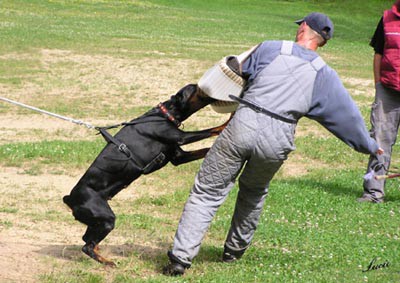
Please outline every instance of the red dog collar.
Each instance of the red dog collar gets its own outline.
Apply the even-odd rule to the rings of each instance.
[[[158,106],[158,107],[167,119],[174,123],[177,127],[180,127],[181,123],[181,122],[175,119],[174,117],[168,110],[164,105],[164,104],[160,102]]]

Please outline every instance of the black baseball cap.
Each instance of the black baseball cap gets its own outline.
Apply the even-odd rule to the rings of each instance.
[[[299,24],[299,25],[304,22],[309,26],[315,31],[322,36],[325,41],[329,40],[333,35],[334,27],[332,22],[326,14],[314,12],[307,15],[307,16],[302,19],[295,21],[295,23]]]

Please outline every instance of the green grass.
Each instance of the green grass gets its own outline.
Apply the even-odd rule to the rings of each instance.
[[[75,142],[65,141],[45,141],[34,143],[17,143],[0,145],[0,159],[5,166],[12,166],[21,167],[27,162],[31,164],[36,163],[35,165],[49,165],[49,164],[68,167],[72,166],[80,168],[86,165],[96,157],[105,144],[104,140],[99,139],[95,141],[79,141]]]
[[[400,282],[399,180],[387,180],[386,203],[381,205],[359,204],[354,201],[362,193],[362,179],[368,157],[353,151],[329,133],[318,130],[318,134],[301,135],[296,139],[297,151],[293,154],[302,159],[295,164],[308,170],[306,174],[289,177],[279,173],[271,185],[270,193],[252,245],[241,260],[233,264],[220,263],[224,240],[229,227],[237,192],[236,186],[216,215],[193,266],[183,278],[166,278],[159,273],[167,260],[166,251],[170,248],[179,217],[199,166],[199,161],[177,167],[170,165],[141,179],[140,190],[162,190],[159,195],[138,192],[135,184],[128,188],[133,196],[140,193],[140,197],[121,199],[117,196],[110,203],[117,215],[116,228],[110,236],[123,237],[126,244],[110,248],[123,249],[123,255],[118,253],[118,268],[110,270],[83,256],[75,256],[67,261],[49,260],[49,271],[41,274],[39,282],[281,282]],[[250,1],[202,0],[168,1],[164,0],[134,1],[77,0],[73,1],[16,1],[2,0],[0,6],[0,36],[5,44],[0,44],[0,86],[18,91],[28,83],[42,87],[47,90],[78,87],[82,92],[81,96],[65,98],[63,94],[33,93],[25,96],[23,100],[50,111],[79,118],[87,117],[101,119],[112,113],[118,117],[138,115],[160,100],[150,97],[141,105],[128,107],[123,103],[129,100],[130,92],[138,88],[133,81],[130,89],[122,86],[118,90],[120,100],[110,104],[100,104],[107,94],[92,93],[97,89],[78,80],[67,81],[61,76],[53,76],[52,72],[61,73],[75,66],[70,62],[59,62],[50,70],[43,67],[40,59],[42,49],[60,49],[91,56],[106,55],[118,59],[147,59],[155,61],[165,58],[182,59],[212,63],[224,55],[237,53],[265,39],[293,39],[297,27],[293,21],[312,11],[327,12],[335,23],[335,38],[319,52],[341,77],[372,79],[372,51],[368,44],[383,10],[394,1],[280,1],[256,0]],[[2,167],[10,166],[23,168],[25,174],[41,176],[45,168],[51,167],[54,174],[74,169],[84,171],[106,144],[99,136],[88,141],[48,139],[40,142],[16,142],[0,144],[0,163]],[[77,226],[71,216],[53,209],[41,214],[24,214],[19,208],[0,208],[2,216],[21,214],[36,221],[61,222]],[[372,96],[360,95],[355,98],[367,122]],[[378,263],[389,261],[390,267],[368,272],[362,272],[375,257]],[[16,110],[16,115],[24,115],[29,112],[0,104],[0,115]],[[0,229],[12,229],[14,225],[11,220],[0,220]],[[396,143],[393,165],[399,160],[399,149]],[[348,85],[351,94],[358,86]],[[46,205],[46,199],[39,200]]]
[[[33,52],[41,48],[57,48],[92,53],[106,53],[119,56],[158,57],[157,53],[150,52],[156,50],[170,56],[211,60],[217,59],[229,52],[237,52],[266,39],[293,39],[297,27],[293,22],[311,11],[327,12],[335,23],[335,39],[325,48],[342,59],[331,62],[344,69],[349,67],[358,68],[362,62],[369,61],[370,49],[367,44],[381,13],[391,1],[273,1],[256,0],[252,1],[85,1],[16,1],[3,1],[0,10],[2,21],[0,36],[9,44],[0,46],[0,53],[9,52]],[[7,68],[10,73],[17,70]]]

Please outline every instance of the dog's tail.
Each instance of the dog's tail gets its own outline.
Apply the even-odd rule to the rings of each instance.
[[[72,206],[71,199],[70,195],[67,195],[63,197],[63,202],[67,205],[72,209]]]

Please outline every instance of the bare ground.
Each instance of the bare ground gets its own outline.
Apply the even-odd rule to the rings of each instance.
[[[90,98],[89,102],[80,106],[86,110],[85,118],[94,125],[103,125],[121,121],[124,118],[110,112],[110,117],[98,117],[86,113],[96,114],[96,108],[108,107],[117,113],[119,105],[155,105],[161,100],[165,100],[186,83],[195,82],[209,65],[190,60],[148,59],[139,60],[115,58],[107,56],[91,56],[79,54],[66,50],[41,50],[36,58],[40,63],[41,75],[24,78],[22,84],[16,87],[0,83],[0,95],[23,102],[51,106],[51,101],[66,102],[78,98]],[[67,208],[62,204],[61,197],[68,193],[84,172],[79,170],[69,171],[56,175],[45,172],[35,175],[27,173],[24,167],[17,168],[1,165],[0,170],[0,282],[40,282],[39,275],[52,273],[58,265],[71,264],[83,256],[79,249],[82,242],[80,238],[84,231],[84,227],[75,222]],[[89,140],[94,138],[93,132],[83,127],[50,117],[21,110],[16,107],[0,103],[0,144],[19,142],[51,140]],[[105,254],[115,258],[122,257],[134,249],[148,254],[159,253],[160,248],[151,241],[136,242],[134,246],[128,246],[122,237],[114,236],[108,239]],[[192,125],[199,128],[206,128],[223,122],[228,117],[215,113],[208,107],[190,119]],[[303,163],[302,157],[294,155],[281,171],[284,176],[307,174],[307,166],[297,166]],[[164,192],[146,187],[145,181],[137,180],[134,186],[140,188],[133,192],[128,189],[118,195],[119,200],[138,197],[145,186],[147,194],[159,194]],[[326,134],[313,124],[299,125],[298,135],[313,134]],[[362,92],[370,92],[372,82],[354,80],[346,78],[346,83],[353,84]],[[4,54],[0,59],[7,60],[11,58],[30,58],[32,54]],[[55,216],[71,220],[57,222],[48,220]],[[131,94],[129,101],[125,98]]]

